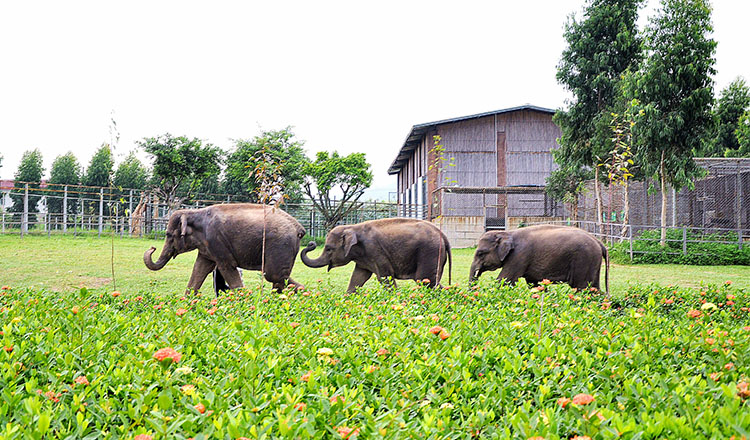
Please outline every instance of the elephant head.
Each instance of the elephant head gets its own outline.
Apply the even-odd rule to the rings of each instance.
[[[307,266],[313,268],[319,268],[327,265],[329,270],[335,267],[343,266],[351,262],[356,252],[356,245],[358,241],[356,232],[353,228],[344,226],[337,226],[328,233],[323,251],[317,259],[310,259],[306,254],[317,247],[315,242],[311,242],[301,251],[301,260]]]
[[[475,281],[483,272],[497,269],[503,266],[503,262],[514,247],[513,238],[508,232],[497,232],[483,235],[478,244],[470,270],[470,282]]]
[[[153,262],[152,255],[157,248],[152,247],[144,253],[144,262],[148,269],[156,271],[162,269],[169,260],[176,257],[178,254],[191,251],[197,248],[200,242],[200,236],[201,232],[198,223],[197,214],[188,210],[178,210],[171,215],[167,225],[165,242],[161,254],[156,262]]]

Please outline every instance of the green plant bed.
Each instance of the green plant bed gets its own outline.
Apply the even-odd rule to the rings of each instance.
[[[644,264],[726,265],[750,265],[750,243],[741,250],[738,245],[738,234],[734,232],[717,233],[701,235],[688,230],[686,234],[686,246],[683,250],[683,229],[667,229],[667,244],[663,247],[659,245],[660,230],[643,231],[633,239],[633,263]],[[630,262],[630,245],[629,241],[614,244],[611,248],[612,256],[615,261],[622,262]],[[727,243],[696,243],[700,241],[719,241]]]

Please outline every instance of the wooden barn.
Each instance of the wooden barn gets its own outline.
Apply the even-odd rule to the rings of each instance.
[[[413,126],[388,172],[397,175],[397,186],[401,215],[432,220],[446,233],[454,247],[467,247],[475,245],[480,235],[486,230],[512,228],[521,223],[562,218],[561,206],[546,197],[544,190],[545,180],[556,166],[550,151],[556,148],[560,130],[552,121],[554,110],[528,105],[506,109],[421,124]],[[442,148],[435,149],[437,139]]]

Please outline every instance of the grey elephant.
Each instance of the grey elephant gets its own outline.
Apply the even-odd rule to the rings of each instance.
[[[608,249],[600,241],[590,234],[578,228],[552,225],[537,225],[518,229],[510,232],[492,231],[484,233],[480,238],[470,270],[470,281],[474,281],[484,272],[502,268],[498,276],[498,280],[505,279],[512,285],[522,276],[531,284],[537,284],[545,279],[567,283],[574,288],[582,289],[590,286],[599,289],[600,285],[600,271],[603,257],[606,263],[605,276],[606,291],[609,295],[608,275],[609,269]]]
[[[186,291],[198,291],[208,274],[217,269],[217,285],[235,289],[244,286],[238,269],[261,270],[263,242],[264,216],[265,214],[265,277],[278,292],[288,285],[298,288],[303,286],[289,278],[305,231],[298,221],[282,210],[265,205],[244,203],[240,204],[221,204],[199,209],[178,210],[171,215],[167,225],[165,242],[160,256],[156,262],[152,262],[153,246],[144,253],[144,264],[151,270],[161,270],[171,258],[183,253],[198,249],[198,254]]]
[[[452,269],[451,249],[447,237],[434,224],[422,220],[398,218],[391,218],[367,221],[359,224],[336,226],[328,233],[323,251],[317,259],[311,259],[306,255],[317,246],[311,241],[301,253],[302,262],[309,267],[316,268],[328,266],[328,270],[335,267],[343,266],[354,260],[356,264],[346,292],[353,293],[374,274],[381,283],[395,285],[395,279],[429,280],[429,286],[434,287],[439,283],[446,261],[449,263],[449,283]]]

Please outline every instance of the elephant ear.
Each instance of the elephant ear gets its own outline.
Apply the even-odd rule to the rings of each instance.
[[[356,233],[352,230],[348,230],[343,233],[344,249],[344,253],[347,258],[350,253],[351,249],[358,241]]]
[[[497,240],[498,240],[497,249],[498,257],[501,262],[504,261],[510,252],[514,247],[513,239],[509,234],[498,235]]]

